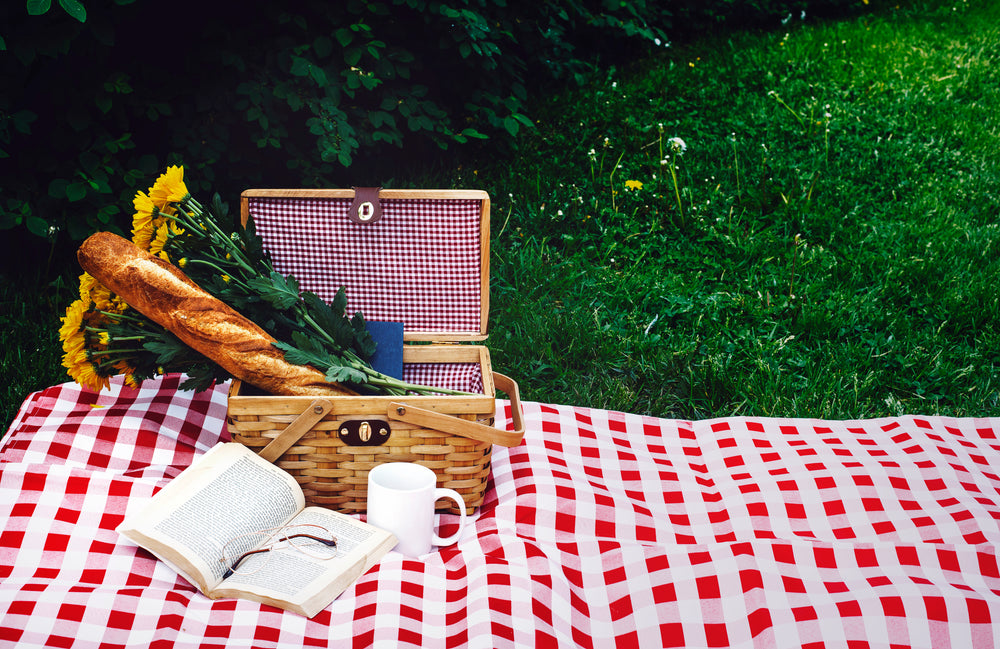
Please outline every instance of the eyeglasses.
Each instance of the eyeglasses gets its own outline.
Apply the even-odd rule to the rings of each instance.
[[[329,530],[319,525],[307,524],[299,524],[288,526],[266,529],[245,534],[231,540],[223,548],[222,557],[218,560],[227,567],[223,575],[223,580],[235,574],[250,575],[260,571],[267,565],[271,557],[271,551],[287,547],[315,559],[327,560],[336,556],[337,539]],[[262,554],[264,560],[244,561]]]

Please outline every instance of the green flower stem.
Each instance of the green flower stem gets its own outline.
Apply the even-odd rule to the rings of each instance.
[[[214,218],[204,218],[200,221],[192,219],[185,208],[189,208],[199,217],[206,217],[204,209],[194,198],[189,195],[179,203],[178,213],[174,218],[180,218],[188,230],[196,234],[199,238],[207,239],[213,250],[219,243],[229,254],[232,261],[244,270],[252,275],[259,274],[248,262],[240,249],[216,224]]]
[[[233,282],[246,291],[250,293],[250,288],[243,282],[224,269],[221,268],[213,262],[200,259],[196,259],[188,258],[187,264],[200,264],[209,267],[230,278],[230,282]]]
[[[402,396],[412,393],[423,395],[443,394],[461,396],[467,396],[472,395],[472,393],[409,383],[380,373],[370,368],[357,368],[363,370],[369,378],[367,384],[376,385],[384,388],[393,395]]]
[[[672,178],[679,210],[681,226],[683,227],[684,223],[684,214],[683,205],[681,200],[675,166],[676,155],[674,156],[670,165],[670,171]]]
[[[301,302],[300,302],[295,305],[297,314],[301,316],[306,323],[318,334],[326,341],[336,347],[338,346],[336,342],[309,314],[303,306]]]
[[[366,363],[352,351],[346,351],[345,357],[351,367],[364,373],[368,379],[365,383],[382,387],[395,394],[401,396],[412,393],[428,395],[433,394],[468,395],[473,393],[423,385],[413,384],[379,372]]]

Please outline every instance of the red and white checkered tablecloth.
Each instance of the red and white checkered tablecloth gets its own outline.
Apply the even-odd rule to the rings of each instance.
[[[685,422],[558,405],[525,402],[526,435],[521,447],[494,450],[493,480],[484,505],[459,543],[415,562],[392,552],[313,620],[241,599],[209,601],[160,562],[113,532],[127,509],[141,504],[200,454],[224,437],[225,389],[201,394],[176,392],[177,377],[167,377],[132,391],[117,384],[100,396],[68,383],[29,396],[3,440],[0,459],[0,645],[106,647],[216,646],[633,647],[983,648],[1000,646],[1000,420],[911,417],[850,422],[740,418]]]

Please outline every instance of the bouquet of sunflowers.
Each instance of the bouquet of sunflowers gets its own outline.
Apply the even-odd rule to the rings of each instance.
[[[276,272],[250,220],[241,228],[216,194],[209,208],[194,198],[185,186],[182,166],[169,167],[146,192],[137,192],[134,201],[135,213],[132,225],[132,245],[172,266],[175,273],[184,277],[264,331],[289,364],[314,367],[328,383],[381,394],[462,394],[448,389],[411,384],[375,371],[368,362],[376,347],[360,313],[347,317],[346,298],[343,287],[329,305],[313,293],[300,291],[296,279]],[[96,391],[108,388],[110,377],[121,373],[129,386],[138,386],[144,379],[174,371],[188,375],[181,388],[202,390],[231,377],[225,369],[181,340],[175,333],[140,312],[86,271],[80,278],[79,297],[68,306],[60,331],[64,365],[73,380]]]

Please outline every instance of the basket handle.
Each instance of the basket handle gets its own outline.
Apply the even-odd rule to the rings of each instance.
[[[523,418],[518,385],[513,379],[497,372],[492,372],[494,383],[498,389],[507,394],[510,399],[514,431],[501,430],[495,427],[410,405],[403,402],[391,402],[387,409],[387,415],[390,420],[396,420],[480,441],[508,447],[516,447],[521,443],[524,433]]]
[[[274,462],[303,436],[333,408],[333,403],[325,399],[316,399],[266,446],[260,451],[258,455],[270,462]]]

